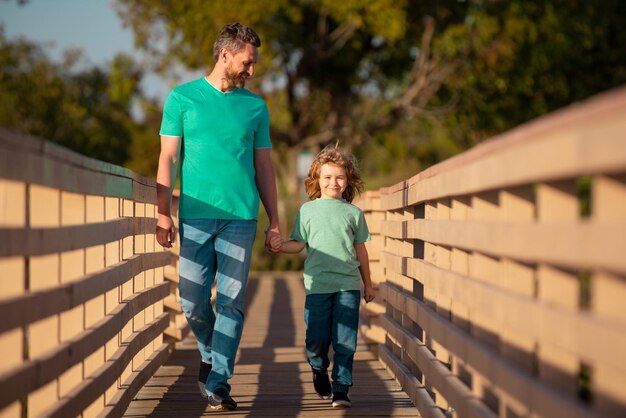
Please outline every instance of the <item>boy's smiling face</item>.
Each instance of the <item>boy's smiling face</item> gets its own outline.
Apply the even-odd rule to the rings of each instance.
[[[326,163],[320,168],[319,187],[320,185],[321,198],[328,199],[341,199],[344,192],[347,186],[347,176],[344,168],[331,163]]]

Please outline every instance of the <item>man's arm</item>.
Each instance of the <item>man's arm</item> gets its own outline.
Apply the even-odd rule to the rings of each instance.
[[[181,138],[161,135],[161,149],[159,159],[157,175],[157,197],[158,217],[156,231],[157,242],[162,246],[166,248],[170,248],[175,240],[175,231],[173,222],[171,216],[171,199],[173,188],[175,184],[180,153]]]
[[[269,219],[269,226],[266,235],[265,245],[266,249],[270,249],[276,251],[271,244],[271,237],[275,235],[280,236],[278,211],[277,210],[277,198],[276,177],[270,155],[271,148],[260,148],[255,150],[254,157],[254,162],[256,174],[256,183],[260,197]]]

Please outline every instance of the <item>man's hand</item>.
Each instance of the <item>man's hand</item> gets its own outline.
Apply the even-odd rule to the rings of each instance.
[[[159,215],[156,228],[156,237],[157,241],[162,247],[167,248],[171,248],[175,240],[176,234],[174,224],[172,220],[171,216]]]

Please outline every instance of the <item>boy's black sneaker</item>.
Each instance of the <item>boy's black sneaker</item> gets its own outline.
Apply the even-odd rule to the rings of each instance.
[[[228,411],[237,409],[237,404],[232,398],[226,390],[222,388],[217,388],[208,398],[208,402],[211,409],[218,410],[226,410]]]
[[[343,392],[334,392],[332,398],[332,405],[333,407],[342,408],[350,408],[351,406],[351,402],[349,398],[348,397],[347,393]]]
[[[327,371],[320,371],[312,368],[313,376],[313,383],[316,393],[323,399],[327,399],[331,397],[332,391],[330,382],[328,376]]]
[[[199,370],[198,379],[198,385],[201,396],[206,399],[209,397],[206,391],[205,386],[212,368],[212,365],[201,361]]]

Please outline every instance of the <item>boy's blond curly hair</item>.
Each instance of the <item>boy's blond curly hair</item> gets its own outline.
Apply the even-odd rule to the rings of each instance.
[[[360,176],[356,159],[350,154],[339,149],[337,144],[326,146],[323,150],[318,153],[311,164],[308,176],[305,180],[305,186],[306,192],[310,199],[313,200],[321,196],[321,192],[319,183],[321,167],[325,164],[332,164],[341,167],[345,169],[348,184],[342,195],[345,200],[351,203],[357,194],[361,194],[364,189],[364,183]]]

